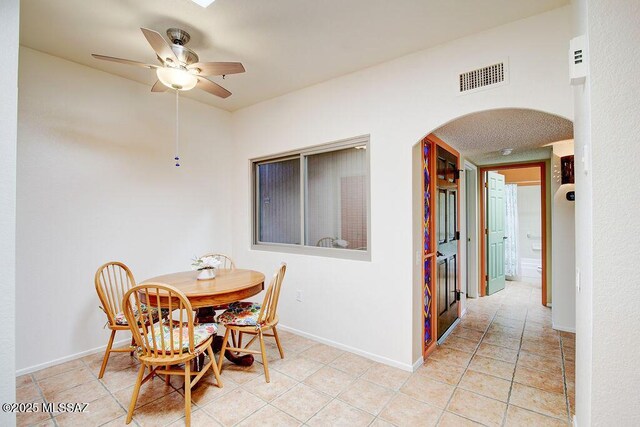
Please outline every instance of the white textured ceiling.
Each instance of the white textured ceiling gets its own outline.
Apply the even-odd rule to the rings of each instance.
[[[138,28],[144,26],[163,33],[169,27],[180,27],[190,32],[192,39],[188,46],[195,50],[202,61],[241,61],[247,69],[245,74],[213,79],[234,93],[225,101],[194,89],[187,96],[231,111],[317,83],[445,42],[568,4],[570,0],[455,0],[217,0],[206,9],[189,0],[22,0],[21,5],[21,44],[28,47],[150,85],[156,80],[153,71],[93,59],[90,54],[95,53],[154,63],[155,56]]]
[[[543,112],[526,109],[496,109],[468,115],[455,120],[434,131],[437,136],[449,144],[455,147],[465,156],[477,164],[485,164],[534,160],[549,158],[552,150],[550,147],[544,147],[550,143],[573,138],[573,122],[564,118]],[[513,149],[513,154],[506,156],[501,156],[500,149],[509,148]]]

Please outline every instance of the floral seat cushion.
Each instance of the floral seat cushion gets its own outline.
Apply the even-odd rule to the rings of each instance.
[[[150,341],[149,345],[152,346],[151,342],[155,335],[156,349],[167,351],[179,351],[181,346],[183,351],[188,351],[189,347],[188,328],[183,326],[182,331],[182,338],[180,332],[180,328],[173,328],[173,340],[170,328],[166,325],[155,324],[153,337],[150,330],[146,339]],[[196,349],[209,338],[217,334],[217,325],[214,323],[205,323],[194,325],[194,349]],[[197,354],[200,352],[196,350]]]
[[[230,304],[227,310],[218,316],[218,322],[226,325],[226,324],[238,326],[256,326],[258,323],[258,318],[262,304],[251,302],[235,302]]]
[[[115,315],[114,319],[116,324],[122,326],[129,326],[124,312],[120,312]],[[159,319],[158,314],[158,309],[154,307],[151,307],[151,316],[154,322],[155,322]],[[148,314],[149,308],[145,304],[141,304],[141,309],[144,314]],[[168,314],[168,310],[162,308],[162,316],[164,317]],[[138,312],[137,308],[134,308],[134,314],[137,318]]]

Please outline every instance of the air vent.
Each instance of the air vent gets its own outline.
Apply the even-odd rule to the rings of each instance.
[[[571,84],[576,85],[583,84],[586,78],[588,70],[587,62],[588,58],[587,53],[587,48],[586,37],[583,35],[573,38],[570,42],[570,72]]]
[[[459,92],[463,93],[504,83],[506,79],[506,67],[505,62],[501,62],[492,65],[466,72],[459,75]]]

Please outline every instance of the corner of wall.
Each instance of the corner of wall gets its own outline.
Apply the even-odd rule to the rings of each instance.
[[[2,26],[2,38],[4,47],[2,64],[0,64],[0,91],[3,97],[0,107],[0,175],[0,270],[3,276],[0,282],[0,323],[4,329],[0,337],[0,403],[16,402],[15,379],[15,273],[16,187],[17,133],[17,98],[19,35],[19,0],[3,0],[0,4],[0,14]],[[15,425],[15,413],[2,411],[0,415],[0,425]]]

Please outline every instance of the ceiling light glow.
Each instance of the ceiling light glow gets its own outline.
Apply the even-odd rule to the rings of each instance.
[[[215,0],[191,0],[195,3],[204,8],[205,8],[212,4]]]
[[[184,91],[193,89],[197,83],[197,77],[185,70],[179,68],[163,67],[156,70],[158,79],[166,86],[172,89],[180,90]]]

